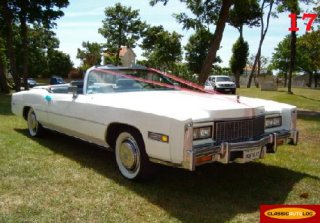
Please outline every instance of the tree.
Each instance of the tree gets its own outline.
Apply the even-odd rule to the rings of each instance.
[[[257,64],[259,67],[259,63],[261,55],[262,46],[269,27],[270,19],[275,1],[273,0],[262,0],[262,3],[260,9],[260,22],[261,26],[260,31],[260,39],[258,48],[254,62],[252,68],[251,72],[248,79],[247,88],[250,88],[251,86],[252,78],[256,79],[255,78],[254,73],[257,67]],[[264,11],[266,8],[267,10],[267,15],[266,20],[265,22]],[[258,83],[255,81],[255,83],[258,88]],[[260,71],[260,68],[258,68],[258,71]],[[265,23],[266,21],[266,25]]]
[[[140,20],[139,14],[139,10],[132,10],[131,7],[122,6],[119,2],[113,7],[109,7],[105,9],[105,14],[106,18],[103,21],[103,27],[98,30],[107,41],[105,46],[107,47],[109,51],[116,54],[116,65],[118,65],[120,61],[120,57],[119,54],[122,46],[126,46],[129,48],[134,48],[136,43],[140,38],[140,36],[145,27],[145,23]]]
[[[101,51],[102,47],[101,44],[95,42],[89,43],[91,42],[84,42],[83,41],[82,46],[84,49],[82,50],[78,48],[77,51],[77,59],[78,57],[81,61],[82,59],[82,65],[84,69],[85,70],[90,67],[101,64]]]
[[[4,25],[3,27],[4,22],[2,17],[0,15],[0,92],[9,93],[9,88],[7,83],[6,72],[7,62],[7,58],[5,54],[5,42],[3,36],[4,36],[3,31]]]
[[[191,18],[185,13],[176,16],[179,22],[183,24],[185,28],[189,29],[190,28],[199,29],[212,24],[216,24],[216,27],[213,38],[211,41],[209,49],[201,69],[199,80],[200,83],[204,83],[211,71],[212,65],[216,59],[218,50],[222,39],[224,30],[229,14],[229,10],[234,3],[233,0],[206,1],[184,0],[179,0],[185,3],[188,9],[194,14],[195,18]],[[162,2],[165,6],[169,0],[150,0],[150,4],[154,5],[159,2]]]
[[[15,21],[15,19],[14,14],[15,10],[13,2],[6,0],[2,0],[0,3],[0,15],[3,19],[4,27],[4,33],[6,33],[6,35],[5,39],[6,45],[7,55],[9,59],[10,68],[10,72],[13,78],[15,85],[15,91],[20,91],[20,80],[16,67],[16,57],[13,42],[13,25],[12,25]]]
[[[71,61],[70,56],[60,51],[56,50],[51,50],[49,51],[48,52],[48,58],[47,56],[48,64],[48,72],[49,76],[57,75],[65,77],[67,77],[69,73],[73,66],[73,64]]]
[[[318,72],[320,68],[320,43],[316,40],[320,38],[320,31],[313,31],[302,36],[297,39],[297,43],[296,60],[295,64],[296,64],[294,71],[301,71],[309,74],[309,80],[307,86],[311,87],[313,77],[315,80],[315,84],[317,87],[317,82]],[[290,56],[291,50],[291,45],[290,34],[279,43],[275,49],[275,51],[272,56],[271,65],[273,69],[278,69],[280,72],[285,74],[285,87],[287,80],[287,75],[289,71]]]
[[[177,62],[181,61],[182,57],[181,40],[182,36],[175,31],[171,33],[164,30],[162,26],[156,27],[150,27],[144,32],[143,37],[144,37],[141,45],[140,46],[144,51],[143,56],[145,56],[148,60],[149,65],[165,70],[170,69],[168,70],[173,70]]]
[[[261,17],[261,13],[259,5],[256,0],[239,0],[235,2],[234,7],[230,11],[229,17],[229,21],[230,25],[234,26],[239,31],[240,37],[234,45],[236,51],[240,50],[241,56],[246,58],[238,58],[242,61],[236,61],[239,60],[235,58],[239,57],[234,52],[230,62],[231,68],[235,76],[236,82],[237,87],[240,87],[239,79],[241,74],[243,73],[243,69],[245,65],[243,67],[243,62],[247,60],[248,56],[248,52],[245,51],[248,50],[248,44],[244,41],[243,36],[243,25],[247,25],[250,27],[259,25],[259,18]],[[237,68],[239,70],[233,70]]]
[[[309,74],[309,78],[308,85],[310,87],[312,87],[312,78],[314,78],[315,88],[317,88],[318,82],[318,77],[320,74],[318,73],[320,69],[320,45],[319,41],[314,41],[320,39],[320,32],[318,31],[312,31],[314,32],[307,33],[297,39],[297,53],[296,58],[297,56],[296,67],[299,69]]]
[[[240,37],[244,38],[243,37],[243,27],[244,25],[248,25],[249,27],[258,26],[260,23],[261,12],[259,4],[256,0],[236,0],[234,6],[230,11],[228,21],[230,25],[234,27],[239,31]]]
[[[9,93],[10,91],[7,82],[6,73],[7,59],[5,53],[4,40],[3,40],[0,35],[0,92]]]
[[[255,61],[250,75],[248,80],[247,87],[250,88],[252,80],[252,78],[255,78],[254,73],[256,69],[259,64],[261,53],[262,44],[263,44],[266,34],[268,30],[270,18],[272,13],[276,18],[276,13],[282,13],[280,12],[288,11],[292,13],[298,13],[299,11],[299,3],[309,3],[314,1],[312,0],[302,0],[298,2],[297,0],[262,0],[261,9],[262,14],[261,15],[260,22],[261,20],[261,25],[260,40],[257,52]],[[295,32],[292,32],[292,55],[290,65],[292,67],[292,71],[294,70],[294,62],[295,58],[294,53],[295,41],[296,37]],[[265,27],[264,14],[264,9],[267,9],[266,25]],[[278,6],[276,12],[272,11],[274,6]],[[289,78],[289,85],[291,85],[291,78]],[[289,92],[291,92],[291,86],[288,88],[290,88]],[[293,73],[289,71],[289,76],[291,76],[290,73]],[[257,82],[256,85],[258,87]]]
[[[288,84],[288,93],[293,94],[292,89],[291,91],[292,79],[292,73],[293,73],[295,69],[296,55],[296,43],[297,37],[296,32],[297,31],[293,30],[291,32],[291,38],[290,57],[289,71]],[[293,0],[293,1],[288,3],[288,7],[292,15],[293,14],[299,14],[299,11],[298,0]],[[297,18],[295,18],[295,23],[297,23]]]
[[[249,47],[247,42],[242,39],[244,38],[240,37],[238,39],[233,46],[232,51],[232,56],[230,60],[230,66],[231,70],[235,77],[235,82],[238,89],[240,86],[240,76],[243,72],[244,68],[245,67],[247,63],[247,59],[249,54]]]
[[[22,40],[23,73],[24,83],[24,88],[28,90],[28,85],[26,80],[29,75],[28,68],[28,62],[29,64],[28,55],[29,46],[28,31],[28,23],[32,24],[35,23],[42,24],[46,27],[50,27],[55,26],[54,20],[64,15],[63,11],[61,11],[61,8],[67,7],[69,3],[68,0],[51,0],[47,1],[39,0],[16,0],[17,15],[19,19],[20,23],[21,36]]]
[[[42,26],[38,25],[33,25],[32,27],[28,27],[28,43],[29,47],[28,52],[28,69],[29,77],[36,77],[40,76],[47,77],[53,75],[49,73],[49,69],[54,69],[56,67],[50,68],[48,64],[48,52],[55,50],[59,47],[59,41],[56,37],[54,32]],[[17,67],[18,72],[21,73],[23,72],[23,64],[22,41],[18,31],[15,36],[15,40],[14,44],[16,47],[17,56],[16,58],[18,66]],[[62,60],[61,63],[65,63]]]
[[[272,54],[271,65],[272,69],[280,70],[278,71],[283,74],[284,74],[285,80],[284,79],[284,84],[285,88],[287,85],[287,81],[289,69],[290,53],[290,37],[288,34],[283,40],[279,42],[274,51],[273,56]]]
[[[257,69],[257,74],[259,75],[261,74],[261,70],[265,69],[263,68],[267,69],[267,73],[265,72],[262,74],[266,75],[264,74],[268,74],[272,71],[269,68],[269,58],[265,57],[266,56],[261,55],[259,59],[257,68],[258,70]],[[252,68],[252,64],[253,65],[255,58],[254,54],[252,58],[250,58],[252,63],[250,64]]]
[[[208,30],[203,28],[198,30],[197,30],[195,34],[191,35],[187,44],[185,47],[186,53],[186,59],[188,66],[188,67],[193,73],[200,74],[201,68],[209,49],[211,40],[213,39],[213,34]]]
[[[41,24],[49,29],[55,25],[53,21],[63,15],[61,8],[65,7],[69,4],[68,0],[50,0],[46,1],[40,0],[21,0],[11,1],[3,0],[1,2],[0,11],[3,16],[7,32],[6,45],[8,51],[8,55],[10,63],[10,67],[11,73],[14,79],[16,91],[20,91],[20,79],[17,73],[16,64],[16,57],[12,43],[13,43],[13,26],[18,20],[20,23],[20,33],[22,41],[22,52],[23,76],[25,80],[25,88],[28,89],[28,87],[26,79],[28,75],[29,49],[28,24]]]

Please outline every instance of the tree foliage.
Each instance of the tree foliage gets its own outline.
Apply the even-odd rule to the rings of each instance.
[[[48,64],[48,76],[59,75],[57,76],[67,77],[73,66],[73,63],[72,63],[69,55],[57,50],[51,50],[49,51],[48,52],[47,58]]]
[[[202,65],[201,71],[199,77],[199,82],[204,83],[210,73],[212,69],[212,65],[216,59],[218,50],[222,39],[224,30],[229,14],[229,10],[234,3],[234,0],[220,0],[216,1],[204,0],[179,0],[184,3],[185,3],[186,7],[190,10],[193,15],[191,17],[185,13],[183,13],[176,15],[178,22],[182,23],[184,28],[189,29],[191,28],[196,29],[207,28],[212,25],[216,25],[213,38],[211,41],[209,49],[205,59]],[[150,0],[150,4],[154,5],[160,2],[166,5],[169,0]]]
[[[186,59],[188,66],[188,67],[193,73],[200,74],[201,68],[209,49],[211,40],[213,39],[213,34],[208,30],[203,28],[198,30],[197,30],[195,34],[191,35],[187,44],[185,47],[186,53]]]
[[[124,6],[118,3],[113,7],[109,7],[105,9],[105,18],[103,21],[103,26],[98,30],[101,35],[106,39],[106,46],[110,52],[116,53],[116,65],[118,65],[120,61],[119,57],[119,53],[121,49],[121,46],[125,46],[129,48],[134,48],[137,42],[140,38],[141,34],[145,27],[145,23],[140,20],[139,14],[139,10],[132,10],[132,8]]]
[[[249,47],[247,42],[243,40],[240,36],[233,46],[232,51],[232,56],[230,60],[230,66],[231,70],[235,77],[237,87],[240,87],[240,81],[239,83],[240,77],[240,75],[243,74],[243,71],[247,63],[247,59],[249,54]]]
[[[302,36],[297,39],[296,64],[294,71],[303,72],[309,74],[309,79],[308,84],[311,88],[312,78],[314,77],[316,81],[319,75],[318,71],[320,70],[320,45],[319,41],[314,41],[320,38],[320,31],[313,31]],[[289,71],[290,51],[291,51],[290,36],[288,36],[279,42],[272,57],[271,64],[273,69],[276,69],[285,74],[286,78]],[[314,82],[317,83],[317,81]]]
[[[228,21],[231,26],[235,27],[239,31],[240,35],[240,37],[243,37],[243,26],[247,25],[247,26],[251,27],[260,25],[260,17],[262,12],[261,12],[259,4],[257,0],[237,0],[234,5],[231,9],[229,13],[229,17]]]
[[[83,42],[82,45],[83,49],[77,49],[77,58],[79,58],[82,62],[82,67],[84,70],[95,65],[100,65],[101,63],[101,51],[102,47],[101,44],[94,42],[91,43],[87,41],[88,42]]]
[[[146,31],[144,32],[143,37],[144,37],[141,45],[140,46],[144,51],[143,55],[148,59],[148,65],[151,66],[157,67],[161,69],[167,69],[172,70],[177,62],[181,61],[182,58],[181,35],[174,31],[171,33],[164,30],[162,26],[157,26],[155,27],[148,27]]]
[[[283,40],[279,42],[274,50],[274,52],[272,56],[271,63],[270,65],[272,69],[275,69],[279,71],[279,73],[284,75],[285,79],[284,83],[286,87],[287,79],[287,75],[289,71],[290,51],[290,37],[288,34]]]
[[[26,79],[29,75],[29,67],[30,60],[29,51],[30,49],[29,44],[30,38],[29,33],[30,25],[39,25],[49,29],[55,26],[54,20],[64,15],[61,9],[65,7],[69,4],[69,0],[49,0],[45,1],[41,0],[17,0],[13,1],[3,0],[0,5],[0,17],[2,17],[6,36],[6,48],[9,59],[10,70],[14,79],[16,92],[20,90],[20,78],[17,71],[16,64],[16,53],[13,44],[15,36],[13,32],[14,26],[19,27],[20,31],[19,37],[21,40],[21,50],[20,54],[21,60],[19,64],[22,64],[22,72],[26,89],[28,88]]]
[[[4,40],[3,40],[0,35],[0,92],[9,93],[9,87],[7,81],[6,75],[7,59],[5,53],[5,47]]]

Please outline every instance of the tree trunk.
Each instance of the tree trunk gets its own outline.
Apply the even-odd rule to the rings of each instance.
[[[288,73],[287,71],[284,75],[284,86],[286,89],[287,85],[288,77]]]
[[[212,64],[214,63],[218,49],[219,49],[226,23],[229,14],[229,10],[233,3],[233,0],[223,0],[222,2],[222,6],[219,14],[219,18],[217,24],[216,23],[216,28],[213,39],[210,44],[210,47],[206,58],[204,61],[199,77],[199,83],[203,84],[206,80],[210,73],[212,68]]]
[[[120,63],[120,54],[122,43],[122,26],[120,25],[118,32],[119,32],[118,35],[119,33],[118,46],[116,56],[116,64],[114,65],[118,66]]]
[[[116,57],[116,64],[114,65],[118,66],[120,61],[120,52],[121,48],[120,46],[117,50]]]
[[[20,25],[21,23],[20,31],[22,39],[22,60],[23,72],[22,76],[23,76],[24,89],[27,90],[29,89],[28,82],[27,84],[28,72],[28,46],[29,48],[28,39],[28,30],[26,18],[27,17],[26,12],[24,5],[23,3],[21,6],[21,11],[19,15]]]
[[[290,60],[289,68],[288,83],[288,92],[289,94],[293,94],[292,89],[292,75],[295,69],[296,51],[296,31],[291,31],[291,43]],[[294,13],[295,11],[291,12]]]
[[[235,83],[237,88],[240,88],[240,72],[238,71],[236,71],[235,76]]]
[[[316,89],[318,86],[318,76],[317,72],[315,72],[314,77],[314,83],[315,81],[314,85]]]
[[[261,7],[261,12],[262,16],[260,17],[261,23],[261,32],[259,45],[258,49],[254,62],[251,72],[248,79],[247,88],[250,88],[251,86],[252,79],[254,75],[255,70],[258,62],[260,60],[261,54],[262,45],[264,41],[267,31],[268,31],[270,18],[274,2],[274,0],[271,1],[269,7],[269,11],[268,11],[266,28],[264,30],[264,25],[263,12],[264,6],[266,2],[266,0],[264,0]],[[256,78],[255,81],[256,83]],[[257,86],[257,83],[256,84]]]
[[[9,87],[8,86],[6,77],[5,68],[5,64],[4,64],[2,59],[2,55],[0,55],[0,92],[7,93],[11,92],[10,91]]]
[[[309,71],[308,74],[309,72],[309,77],[307,85],[310,89],[312,86],[312,84],[313,72]]]
[[[15,90],[16,92],[20,91],[20,80],[16,67],[16,59],[14,50],[13,45],[13,38],[12,23],[13,17],[12,13],[8,7],[7,2],[8,1],[1,1],[1,7],[3,11],[3,15],[6,33],[6,42],[7,52],[10,64],[10,72],[13,78],[15,85]]]
[[[240,38],[243,39],[243,26],[242,24],[239,28]]]

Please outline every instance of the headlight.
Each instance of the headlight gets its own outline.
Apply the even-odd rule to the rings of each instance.
[[[265,128],[270,128],[277,127],[282,125],[282,117],[280,116],[276,117],[274,117],[266,118],[265,123]]]
[[[196,140],[203,139],[212,138],[212,126],[205,126],[207,127],[202,127],[194,128],[193,131],[193,139]]]

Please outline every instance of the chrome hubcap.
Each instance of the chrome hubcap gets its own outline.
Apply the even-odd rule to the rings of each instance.
[[[37,132],[38,124],[36,117],[34,113],[32,113],[29,118],[29,129],[33,134]]]
[[[137,146],[135,142],[131,139],[125,139],[127,140],[123,141],[120,147],[119,152],[119,157],[124,167],[129,170],[133,170],[136,166],[137,162]]]

